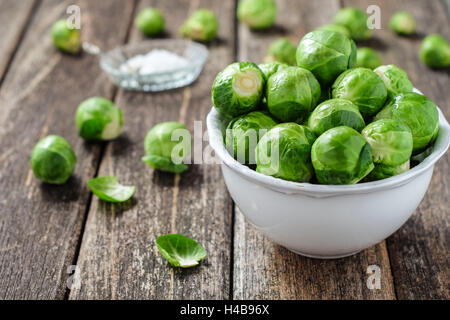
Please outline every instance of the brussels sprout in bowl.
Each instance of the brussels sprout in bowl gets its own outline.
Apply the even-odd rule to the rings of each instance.
[[[406,172],[382,180],[351,185],[322,185],[311,183],[288,181],[259,173],[236,161],[226,149],[223,140],[222,124],[225,119],[213,108],[207,118],[207,122],[210,145],[222,162],[222,170],[227,187],[233,199],[246,217],[255,227],[275,242],[299,254],[319,258],[337,258],[352,255],[385,239],[403,225],[420,203],[429,185],[435,164],[448,149],[450,142],[450,125],[439,110],[439,124],[440,128],[431,153],[420,163]],[[388,170],[402,170],[397,166]]]

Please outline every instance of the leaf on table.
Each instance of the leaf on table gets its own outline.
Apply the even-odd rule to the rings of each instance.
[[[192,267],[198,265],[199,261],[203,260],[206,256],[206,252],[204,248],[198,243],[194,240],[190,238],[183,235],[177,234],[170,234],[166,235],[160,236],[156,239],[157,248],[166,260],[168,260],[171,265],[175,267],[187,268]]]
[[[88,181],[88,185],[90,189],[96,196],[105,201],[115,203],[124,202],[128,200],[132,197],[135,192],[135,186],[127,186],[121,185],[118,181],[117,177],[113,176],[104,176],[95,178]]]

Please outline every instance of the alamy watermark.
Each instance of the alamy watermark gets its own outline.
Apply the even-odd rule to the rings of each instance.
[[[251,165],[259,164],[262,165],[269,165],[272,170],[276,173],[279,167],[279,162],[280,138],[277,133],[273,133],[268,141],[262,142],[258,139],[267,133],[266,129],[257,130],[255,129],[227,129],[223,131],[211,129],[215,139],[215,145],[228,152],[233,157],[242,164]],[[211,147],[208,132],[203,131],[203,125],[202,121],[194,121],[194,130],[192,136],[190,131],[185,129],[176,129],[171,134],[171,142],[177,142],[171,152],[171,161],[175,164],[221,164],[222,160]]]
[[[69,276],[66,282],[67,286],[69,290],[81,289],[81,282],[80,269],[75,265],[70,265],[67,269],[67,274],[69,274]]]
[[[369,16],[367,20],[367,27],[372,30],[377,29],[381,29],[381,8],[377,5],[369,5],[366,10],[366,12]]]
[[[368,274],[369,275],[366,282],[366,285],[369,290],[377,290],[381,289],[381,268],[377,265],[370,265],[367,267],[366,274]]]
[[[81,29],[81,8],[77,5],[69,5],[66,10],[66,14],[70,16],[66,19],[67,28],[71,29]]]

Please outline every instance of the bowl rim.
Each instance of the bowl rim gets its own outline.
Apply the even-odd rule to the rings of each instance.
[[[141,79],[150,77],[165,76],[181,72],[188,72],[204,65],[209,55],[209,50],[205,45],[191,40],[179,39],[157,39],[153,40],[147,40],[136,43],[132,43],[121,46],[111,50],[102,55],[100,59],[100,65],[105,72],[115,77],[126,77],[134,79]],[[156,46],[163,45],[170,42],[175,43],[182,43],[188,46],[192,46],[203,52],[203,56],[199,54],[195,60],[189,62],[189,63],[186,67],[175,69],[169,71],[155,72],[143,75],[138,73],[124,72],[119,69],[111,67],[107,61],[107,57],[116,52],[134,47],[144,48],[147,46]],[[132,58],[130,57],[126,59]]]
[[[208,114],[206,121],[210,145],[222,162],[226,166],[245,178],[265,187],[284,194],[305,194],[314,197],[367,193],[394,188],[398,187],[409,182],[433,167],[436,162],[443,156],[449,147],[450,143],[450,125],[438,106],[440,131],[434,145],[433,152],[419,164],[411,169],[401,174],[385,179],[372,182],[367,182],[350,185],[325,185],[306,183],[302,183],[289,181],[264,175],[253,170],[235,160],[228,152],[224,144],[221,128],[223,118],[213,106]],[[413,90],[420,93],[417,89]]]

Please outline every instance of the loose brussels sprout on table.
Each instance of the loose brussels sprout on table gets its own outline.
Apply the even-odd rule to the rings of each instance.
[[[413,16],[408,12],[402,11],[403,12],[398,12],[393,15],[390,20],[389,25],[391,29],[391,30],[400,35],[411,35],[415,33],[416,29],[416,22]]]
[[[336,24],[326,24],[328,25],[324,25],[316,29],[317,30],[324,30],[336,32],[340,33],[348,37],[349,38],[351,38],[351,35],[349,31],[346,27]]]
[[[386,119],[392,119],[397,120],[407,125],[411,129],[413,140],[413,154],[417,154],[425,150],[436,138],[439,130],[439,117],[436,105],[429,99],[421,94],[413,93],[409,93],[401,94],[395,97],[375,116],[374,120]]]
[[[116,138],[122,133],[123,117],[121,109],[117,108],[112,102],[107,99],[99,97],[94,97],[86,100],[80,104],[77,110],[75,120],[81,137],[87,140],[111,140]]]
[[[135,21],[136,27],[143,33],[148,36],[155,36],[160,34],[164,29],[165,22],[164,18],[162,14],[159,10],[152,8],[147,8],[140,11]]]
[[[31,155],[31,167],[35,176],[44,182],[54,184],[61,184],[65,183],[73,172],[74,171],[77,160],[76,156],[70,144],[62,137],[55,135],[49,135],[36,144]]]
[[[271,27],[275,21],[276,17],[277,10],[275,2],[272,0],[241,0],[238,4],[237,12],[237,16],[239,20],[247,25],[252,29],[265,29]]]
[[[274,61],[283,63],[289,65],[296,65],[296,47],[289,39],[285,38],[280,38],[271,44],[264,59],[265,62],[274,62]]]
[[[355,67],[362,67],[370,69],[374,69],[378,67],[382,64],[382,62],[381,58],[376,51],[370,48],[366,47],[362,47],[357,50],[357,56],[356,63]]]
[[[183,163],[184,159],[189,156],[191,148],[191,138],[188,129],[183,124],[176,122],[166,122],[155,125],[148,133],[144,141],[146,154],[141,160],[146,163],[154,169],[175,173],[180,173],[188,169],[187,165]]]
[[[257,65],[251,62],[238,62],[230,65],[218,74],[212,87],[212,101],[218,112],[227,117],[232,118],[248,113],[257,109],[263,97],[263,92],[265,81],[264,75]]]
[[[386,178],[405,171],[409,169],[409,160],[412,154],[413,144],[413,139],[411,131],[407,125],[397,120],[391,119],[383,119],[370,123],[367,127],[363,129],[362,134],[369,143],[372,149],[373,160],[375,164],[375,169],[368,175],[368,180],[377,180]]]
[[[389,99],[399,94],[404,93],[412,92],[413,86],[408,77],[405,71],[401,69],[394,65],[385,65],[379,67],[374,70],[382,80],[386,87]]]
[[[360,132],[366,126],[363,118],[359,111],[357,106],[348,100],[342,99],[332,99],[324,102],[314,109],[308,120],[308,127],[318,136],[319,136],[326,131],[332,128],[340,126],[348,126]]]
[[[313,170],[310,157],[311,151],[311,146],[315,139],[314,133],[306,127],[295,123],[283,123],[274,127],[262,137],[257,146],[256,151],[256,160],[257,166],[256,171],[263,174],[292,181],[301,182],[309,182],[313,176]]]
[[[340,185],[341,184],[356,184],[371,172],[374,167],[372,156],[371,148],[369,144],[360,133],[350,127],[340,126],[329,130],[322,134],[314,143],[312,147],[311,156],[312,162],[318,182],[322,184]]]
[[[299,123],[307,119],[309,114],[317,104],[321,94],[320,85],[311,72],[305,69],[297,67],[287,67],[281,68],[268,79],[266,86],[266,93],[267,105],[270,113],[276,118],[284,122],[295,122]]]
[[[332,98],[341,98],[349,100],[358,106],[360,113],[366,118],[375,115],[383,106],[387,97],[387,92],[385,84],[375,72],[366,68],[354,68],[346,71],[338,77],[332,86]]]
[[[78,29],[71,29],[68,25],[67,20],[63,19],[56,22],[53,26],[51,30],[53,42],[56,48],[64,52],[72,54],[76,54],[80,51],[81,47],[80,32]]]
[[[216,36],[218,31],[219,25],[218,21],[215,15],[212,11],[205,9],[199,9],[186,21],[180,29],[181,35],[197,41],[209,41],[213,40]]]
[[[340,25],[346,27],[350,33],[352,38],[357,41],[365,40],[370,38],[373,32],[368,28],[367,23],[367,16],[361,9],[355,8],[344,8],[339,11],[336,15],[334,19],[334,24]]]
[[[226,133],[226,144],[228,149],[240,163],[247,164],[255,164],[255,158],[254,151],[259,140],[265,133],[277,124],[277,123],[271,116],[264,112],[258,111],[254,111],[242,116],[240,116],[232,120],[228,125]]]
[[[330,84],[343,72],[353,66],[356,61],[356,46],[352,40],[340,33],[326,30],[316,30],[305,35],[302,39],[297,49],[296,56],[298,66],[306,69],[312,72],[322,86],[326,86]]]
[[[429,35],[423,40],[420,51],[420,56],[423,62],[427,65],[432,68],[444,68],[450,66],[450,45],[444,37],[438,34]]]

